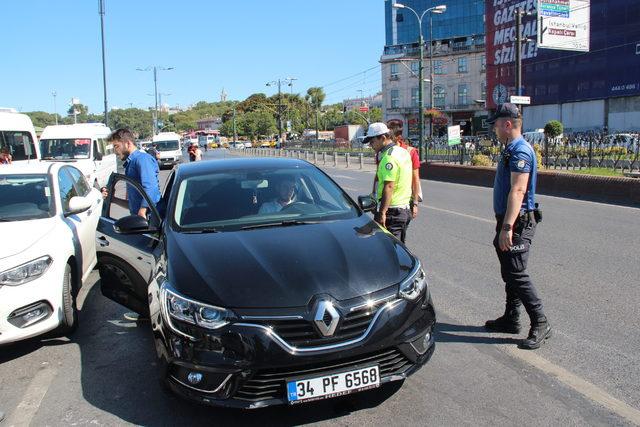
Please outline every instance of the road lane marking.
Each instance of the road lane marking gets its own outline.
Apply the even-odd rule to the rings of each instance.
[[[434,206],[424,205],[419,205],[424,208],[438,211],[451,214],[460,216],[476,220],[493,224],[497,221],[475,216],[462,213],[445,209],[433,207]]]
[[[555,378],[562,383],[584,396],[588,399],[599,404],[614,413],[628,420],[636,425],[640,425],[640,411],[624,402],[612,396],[600,388],[565,369],[545,359],[531,351],[522,350],[512,347],[503,347],[503,349],[512,356],[519,359],[549,375]]]
[[[340,178],[344,179],[355,180],[356,178],[344,175],[342,175],[334,174],[333,177],[336,178]]]
[[[36,414],[44,397],[57,373],[55,369],[47,367],[38,371],[30,383],[20,402],[7,421],[9,427],[17,426],[15,427],[29,426],[33,418]]]

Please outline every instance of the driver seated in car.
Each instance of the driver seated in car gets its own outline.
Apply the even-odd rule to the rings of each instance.
[[[262,204],[258,213],[261,214],[275,213],[280,211],[294,201],[296,188],[294,179],[289,177],[285,178],[276,185],[277,197],[273,200]]]

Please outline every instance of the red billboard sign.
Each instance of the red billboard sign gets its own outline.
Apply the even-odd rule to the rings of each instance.
[[[367,106],[361,106],[360,108],[359,106],[359,111],[362,112],[367,112],[369,111],[369,107]]]

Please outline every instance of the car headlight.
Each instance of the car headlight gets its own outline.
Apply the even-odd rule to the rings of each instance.
[[[399,296],[404,299],[411,301],[415,300],[420,296],[427,286],[426,276],[419,262],[410,275],[400,284],[399,291]]]
[[[235,317],[231,311],[223,308],[209,305],[195,301],[180,295],[165,282],[161,288],[163,299],[163,305],[168,315],[172,318],[208,329],[218,329],[228,324]]]
[[[47,255],[28,262],[9,270],[0,273],[0,286],[4,285],[11,286],[17,286],[33,280],[43,275],[52,263],[52,258]]]

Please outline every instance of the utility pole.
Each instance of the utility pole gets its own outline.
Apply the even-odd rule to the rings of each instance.
[[[233,127],[233,137],[234,143],[237,143],[237,139],[236,122],[236,108],[234,103],[233,108],[233,123],[232,121]]]
[[[522,60],[521,56],[522,42],[521,35],[522,17],[523,13],[521,8],[516,8],[516,21],[515,25],[516,37],[516,50],[515,54],[516,68],[516,83],[516,94],[521,97],[522,93]]]
[[[104,2],[106,0],[99,0],[99,11],[101,23],[101,32],[102,54],[103,82],[104,104],[104,122],[105,126],[108,126],[108,109],[107,96],[106,73],[105,51],[104,28],[104,17],[105,13]]]
[[[174,69],[174,67],[162,67],[154,66],[152,67],[150,66],[143,69],[141,68],[136,68],[137,71],[153,71],[154,86],[155,108],[155,113],[153,121],[153,132],[154,136],[157,132],[158,110],[158,100],[157,77],[157,70],[166,71]]]
[[[58,125],[58,118],[56,100],[57,93],[58,92],[54,91],[52,93],[54,104],[54,111],[55,121],[55,125]]]

